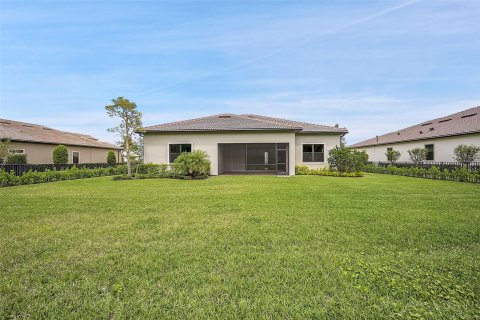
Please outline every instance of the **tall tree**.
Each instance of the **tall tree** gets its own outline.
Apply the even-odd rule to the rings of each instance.
[[[119,97],[116,99],[112,99],[112,104],[105,106],[108,115],[113,118],[116,117],[120,119],[120,124],[107,130],[110,132],[116,133],[121,139],[120,144],[124,146],[127,160],[127,172],[128,176],[131,176],[131,159],[130,155],[132,148],[132,143],[134,140],[134,136],[135,130],[139,129],[142,125],[141,116],[142,118],[142,113],[137,110],[137,105],[133,102],[123,97]]]
[[[5,164],[7,161],[7,157],[8,157],[10,153],[10,149],[12,148],[12,144],[9,138],[4,138],[0,140],[0,164]]]

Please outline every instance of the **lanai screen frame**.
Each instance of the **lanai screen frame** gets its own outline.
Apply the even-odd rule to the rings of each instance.
[[[219,174],[258,174],[281,175],[289,175],[289,142],[284,142],[280,143],[218,143],[218,168]],[[236,167],[236,170],[226,170],[227,165],[225,162],[226,152],[228,152],[227,148],[236,148],[229,151],[233,154],[236,153],[237,157],[230,159],[230,167]],[[249,156],[249,152],[255,152],[255,149],[262,149],[262,151],[264,156],[263,163],[251,163],[254,162],[262,162],[262,153],[253,154],[250,158]],[[234,163],[235,159],[239,160]],[[264,154],[268,152],[268,156]]]

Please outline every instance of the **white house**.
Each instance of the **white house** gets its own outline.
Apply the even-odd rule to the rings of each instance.
[[[340,138],[348,132],[345,128],[300,122],[250,114],[221,114],[188,120],[146,127],[139,130],[144,136],[144,162],[149,163],[172,163],[180,153],[195,150],[201,150],[206,151],[212,164],[211,169],[211,175],[226,174],[272,174],[295,175],[295,165],[303,164],[313,168],[319,168],[327,165],[327,158],[329,150],[340,144]]]
[[[387,161],[386,152],[390,149],[399,151],[401,154],[399,161],[410,161],[408,150],[415,148],[426,148],[428,151],[427,161],[444,162],[456,161],[452,158],[454,147],[462,144],[480,146],[480,106],[462,111],[454,114],[431,120],[403,129],[395,131],[360,142],[350,146],[357,150],[364,150],[368,153],[370,161]]]

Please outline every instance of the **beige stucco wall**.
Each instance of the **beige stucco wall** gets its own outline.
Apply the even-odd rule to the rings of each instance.
[[[289,143],[289,174],[293,175],[295,171],[295,165],[301,158],[301,143],[324,143],[327,154],[329,149],[340,143],[340,137],[337,135],[307,135],[297,136],[292,132],[231,132],[227,133],[223,132],[210,133],[200,132],[198,133],[174,133],[168,134],[164,133],[154,134],[146,134],[144,137],[144,151],[145,163],[168,163],[168,145],[172,143],[191,143],[193,150],[201,150],[206,151],[212,163],[211,170],[212,175],[218,175],[218,143]],[[324,166],[325,163],[310,165],[314,167]]]
[[[475,145],[480,147],[480,133],[476,134],[473,134],[441,138],[430,139],[408,142],[360,148],[355,148],[358,150],[366,150],[369,157],[369,161],[387,161],[385,153],[387,152],[387,148],[393,148],[401,153],[401,157],[398,161],[410,161],[408,150],[419,147],[422,148],[427,144],[434,144],[434,161],[441,162],[446,162],[455,161],[452,156],[454,148],[460,144]]]
[[[210,133],[201,132],[197,133],[184,133],[162,134],[146,134],[144,137],[144,159],[145,163],[168,163],[168,145],[171,143],[192,143],[192,150],[202,150],[208,153],[211,164],[211,175],[218,175],[218,143],[288,143],[290,147],[289,150],[289,159],[295,159],[295,148],[291,147],[295,145],[295,134],[292,132],[278,132],[274,133],[268,132],[234,132],[230,133],[220,132]],[[290,161],[289,166],[289,173],[294,175],[294,161]]]
[[[57,145],[51,144],[47,144],[26,142],[12,141],[12,149],[24,149],[27,156],[27,162],[30,164],[51,164],[53,151]],[[66,145],[69,156],[69,163],[72,163],[72,152],[77,150],[80,154],[79,159],[79,163],[106,163],[107,154],[111,149],[96,148]],[[119,156],[118,150],[114,150],[118,162]]]
[[[296,165],[306,165],[311,168],[315,169],[329,166],[327,161],[328,157],[328,152],[333,148],[340,145],[340,135],[314,134],[296,134],[296,142],[295,146],[296,152],[295,151],[296,161]],[[302,144],[310,144],[324,144],[324,151],[325,153],[324,158],[324,162],[316,162],[318,163],[306,162],[304,163],[302,160]]]

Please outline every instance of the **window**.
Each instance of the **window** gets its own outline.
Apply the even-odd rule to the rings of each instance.
[[[303,144],[302,148],[303,158],[303,162],[324,162],[324,144]]]
[[[11,154],[24,154],[25,152],[25,150],[23,149],[10,149],[9,152]]]
[[[191,152],[192,150],[192,145],[190,144],[169,144],[169,163],[173,163],[175,160],[181,153],[186,152]]]
[[[72,160],[73,164],[79,164],[79,152],[75,151],[73,151],[72,154]]]
[[[425,145],[425,149],[427,149],[427,155],[426,160],[428,160],[433,161],[434,159],[434,145],[432,144],[427,144],[429,145]]]

